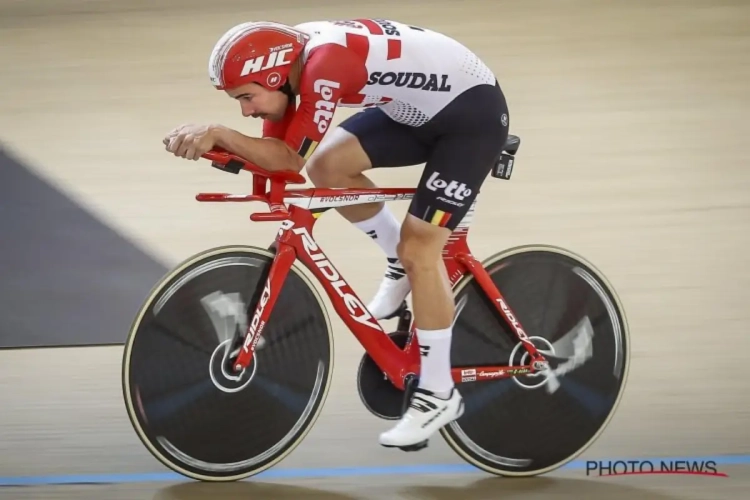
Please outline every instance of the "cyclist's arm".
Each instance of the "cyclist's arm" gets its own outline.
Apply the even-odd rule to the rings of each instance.
[[[363,88],[367,80],[367,71],[363,62],[351,51],[341,45],[330,44],[317,47],[309,56],[300,79],[300,103],[288,127],[284,140],[291,150],[295,151],[304,164],[314,151],[329,129],[339,100],[344,96],[356,94]]]
[[[270,171],[281,170],[289,170],[300,171],[304,166],[304,160],[282,140],[271,137],[259,138],[249,137],[235,130],[225,127],[220,127],[216,134],[216,145],[233,153],[262,168]]]
[[[296,101],[290,101],[282,119],[276,123],[267,119],[263,121],[263,138],[261,139],[246,136],[237,131],[224,127],[220,128],[216,133],[216,145],[232,152],[258,166],[270,170],[292,170],[299,171],[303,168],[304,164],[300,157],[283,142],[289,126],[296,112]]]
[[[232,152],[258,166],[268,170],[291,170],[300,171],[328,130],[339,99],[345,94],[358,92],[364,85],[367,80],[367,71],[362,62],[351,52],[339,45],[332,44],[319,47],[311,54],[303,70],[300,81],[300,104],[294,111],[288,108],[283,121],[278,124],[264,123],[264,138],[251,138],[234,130],[222,127],[217,133],[217,145]]]

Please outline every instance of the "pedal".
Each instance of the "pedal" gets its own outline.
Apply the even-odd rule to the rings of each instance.
[[[411,445],[407,446],[399,447],[402,451],[408,452],[412,452],[419,451],[423,449],[428,447],[428,444],[429,440],[424,440],[424,441]]]
[[[403,451],[408,452],[412,452],[419,451],[428,447],[429,440],[424,440],[424,441],[410,445],[404,446],[382,445],[383,447],[388,448],[397,448]]]

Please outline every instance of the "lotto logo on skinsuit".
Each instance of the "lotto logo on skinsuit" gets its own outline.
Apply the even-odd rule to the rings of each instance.
[[[320,95],[321,99],[316,101],[315,106],[314,122],[318,125],[318,130],[321,134],[325,133],[333,117],[335,104],[332,100],[333,96],[333,89],[340,89],[340,83],[324,79],[319,79],[314,82],[313,87],[314,92]]]
[[[472,190],[466,187],[465,183],[459,183],[455,181],[448,182],[440,178],[440,174],[434,171],[425,184],[427,188],[434,192],[442,191],[445,196],[452,199],[448,199],[441,197],[437,198],[441,200],[459,206],[463,206],[462,200],[471,195]]]
[[[255,73],[282,66],[289,65],[291,61],[286,59],[286,55],[294,50],[290,48],[288,49],[280,50],[275,52],[271,52],[268,56],[264,55],[248,60],[244,63],[240,76],[246,76],[250,74]]]
[[[449,75],[445,74],[440,75],[408,72],[374,72],[369,75],[367,85],[382,85],[386,86],[393,85],[397,87],[403,87],[438,92],[449,92],[451,89],[451,85],[447,83]]]

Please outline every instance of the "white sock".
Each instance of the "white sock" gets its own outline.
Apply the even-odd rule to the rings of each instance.
[[[397,248],[400,238],[401,224],[390,211],[386,205],[374,216],[368,219],[353,224],[373,239],[381,248],[389,259],[397,259]]]
[[[451,366],[450,355],[451,349],[452,328],[437,330],[428,330],[416,329],[421,355],[421,366],[418,387],[434,392],[438,397],[448,398],[454,385],[451,373]]]

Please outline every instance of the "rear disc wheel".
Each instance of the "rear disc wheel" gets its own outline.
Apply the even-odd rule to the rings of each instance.
[[[466,405],[463,416],[442,429],[441,433],[451,448],[471,464],[490,473],[506,476],[534,476],[555,470],[584,452],[605,429],[619,405],[628,376],[630,343],[628,326],[620,300],[604,276],[588,262],[571,252],[557,247],[536,245],[515,248],[495,255],[483,262],[484,267],[535,346],[549,362],[554,376],[540,374],[520,375],[495,381],[469,381],[458,384]],[[457,313],[453,331],[451,360],[453,367],[492,365],[520,366],[528,363],[528,354],[472,275],[468,274],[453,287]]]

